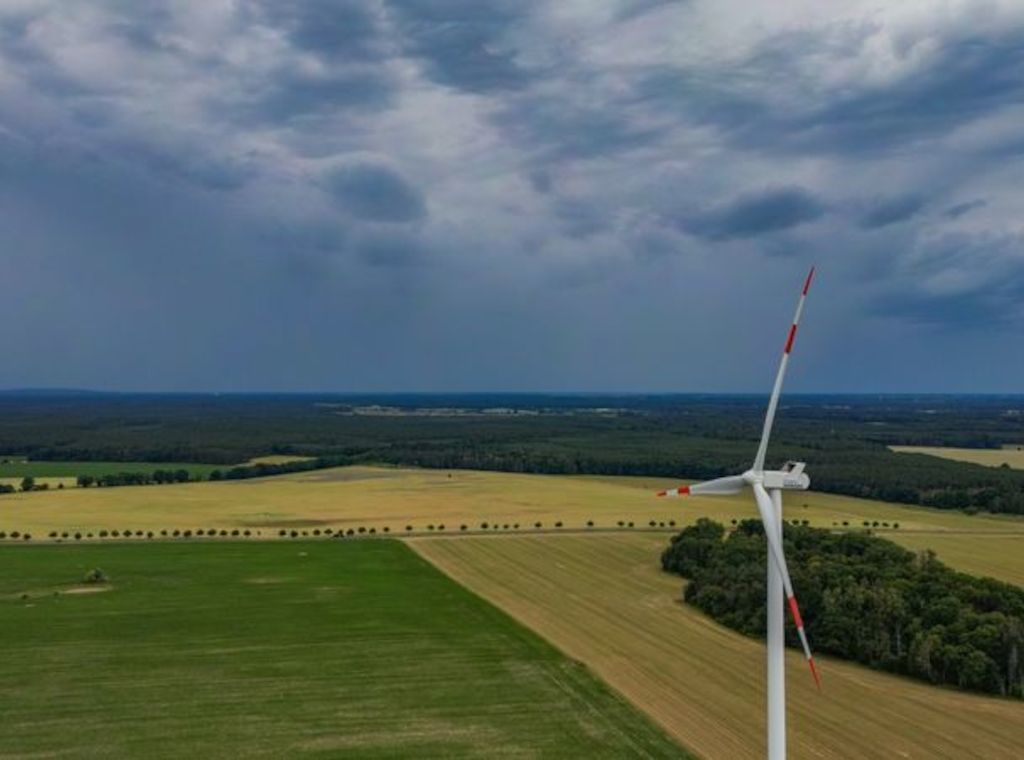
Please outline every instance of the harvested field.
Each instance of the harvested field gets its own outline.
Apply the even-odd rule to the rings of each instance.
[[[666,538],[651,534],[635,535],[494,537],[465,539],[413,539],[411,545],[446,573],[516,617],[572,657],[581,660],[701,757],[735,760],[763,757],[764,644],[731,632],[680,601],[681,580],[658,570],[657,560]],[[787,673],[790,716],[790,758],[987,758],[1017,758],[1024,743],[1024,704],[941,689],[825,658],[823,693],[817,694],[800,653],[789,651]]]
[[[756,517],[756,511],[747,496],[677,500],[656,499],[652,493],[669,482],[652,478],[605,478],[367,467],[352,467],[249,480],[134,487],[75,489],[0,496],[0,531],[31,532],[37,540],[52,531],[147,530],[256,528],[267,537],[284,528],[315,526],[389,528],[393,536],[410,525],[423,532],[429,524],[451,533],[464,524],[473,529],[520,525],[520,529],[533,530],[538,521],[548,530],[561,520],[565,529],[584,529],[590,520],[598,530],[632,522],[638,529],[652,522],[682,526],[704,515],[723,521]],[[1024,531],[1024,518],[961,514],[810,492],[792,496],[787,502],[787,519],[806,519],[816,527],[859,527],[864,521],[900,523],[900,530],[877,531],[896,540],[914,531],[997,532]]]

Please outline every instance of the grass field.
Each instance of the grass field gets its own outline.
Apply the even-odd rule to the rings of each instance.
[[[152,472],[156,470],[175,470],[186,469],[192,477],[207,477],[212,470],[225,467],[216,465],[185,463],[118,462],[106,461],[12,461],[0,464],[0,479],[20,479],[26,476],[38,478],[69,478],[73,481],[79,475],[99,476],[124,472]]]
[[[701,757],[734,760],[764,758],[764,644],[729,631],[680,601],[681,580],[658,570],[657,558],[667,539],[655,534],[607,534],[591,536],[502,536],[468,539],[415,539],[410,545],[455,579],[498,605],[574,658],[585,663]],[[1024,745],[1024,704],[955,692],[881,674],[828,658],[822,662],[824,691],[817,694],[800,653],[790,650],[787,657],[790,758],[824,758],[956,758],[1015,759]]]
[[[398,541],[280,543],[24,546],[0,548],[0,645],[4,651],[0,711],[5,720],[0,752],[3,757],[126,758],[130,757],[561,758],[680,758],[686,756],[663,732],[589,673],[504,614],[443,576]],[[74,593],[85,570],[100,565],[110,575],[110,589],[102,593]]]
[[[652,493],[666,483],[655,479],[519,475],[502,473],[351,467],[253,480],[101,489],[76,489],[0,496],[0,531],[30,531],[37,540],[52,531],[199,529],[260,529],[266,538],[283,528],[389,527],[392,534],[402,534],[407,524],[423,531],[429,525],[444,525],[447,534],[464,524],[478,528],[480,524],[519,525],[529,531],[538,520],[548,529],[561,520],[566,529],[583,529],[589,520],[598,528],[615,527],[619,520],[645,527],[650,520],[683,525],[705,515],[724,522],[757,516],[748,495],[678,500],[656,499]],[[827,527],[846,521],[857,527],[865,520],[899,522],[902,528],[878,533],[916,549],[930,545],[957,549],[939,553],[959,568],[1019,581],[1024,575],[1024,519],[926,509],[810,492],[787,498],[786,518],[808,519],[814,526]],[[1007,540],[972,543],[975,538],[1000,534]]]
[[[947,447],[906,446],[891,446],[890,449],[899,453],[922,454],[947,459],[983,465],[990,467],[998,467],[1005,464],[1014,469],[1024,469],[1024,450],[1009,449],[1005,450],[991,449],[978,449]]]

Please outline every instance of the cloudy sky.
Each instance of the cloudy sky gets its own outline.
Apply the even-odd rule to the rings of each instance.
[[[767,391],[801,281],[812,262],[819,266],[793,363],[791,389],[806,391],[1024,391],[1024,4],[1017,0],[762,0],[365,0],[134,2],[3,0],[0,4],[0,260],[2,267],[0,387],[77,387],[149,390],[528,390]]]

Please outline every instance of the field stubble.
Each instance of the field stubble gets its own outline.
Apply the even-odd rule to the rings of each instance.
[[[651,716],[682,743],[705,758],[763,758],[764,716],[764,644],[729,631],[680,601],[681,579],[660,572],[656,559],[666,540],[653,534],[593,536],[493,537],[474,539],[414,539],[413,547],[447,574],[528,625],[573,658],[579,659]],[[929,686],[824,658],[824,692],[816,693],[801,655],[789,650],[787,660],[791,758],[1014,758],[1024,744],[1024,706],[1020,702],[982,697]]]

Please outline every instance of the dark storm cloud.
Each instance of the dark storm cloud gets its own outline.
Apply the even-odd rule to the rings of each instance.
[[[649,145],[666,132],[663,126],[639,123],[625,109],[596,107],[592,104],[574,102],[572,92],[575,86],[570,82],[566,96],[528,95],[512,100],[493,117],[494,124],[515,143],[528,145],[539,151],[543,161],[582,160],[609,156]]]
[[[389,72],[363,66],[350,66],[343,68],[336,68],[325,73],[310,73],[290,69],[282,71],[272,80],[261,84],[250,96],[240,112],[244,119],[271,123],[312,116],[326,116],[352,110],[381,110],[392,103],[397,91],[397,83]]]
[[[987,201],[980,199],[973,200],[953,205],[943,211],[943,216],[952,219],[957,219],[977,209],[987,206]]]
[[[825,206],[804,189],[797,187],[779,187],[742,195],[723,205],[684,218],[681,222],[681,227],[693,235],[711,240],[726,240],[736,238],[750,238],[791,228],[817,219],[825,213]]]
[[[339,202],[340,207],[359,219],[380,222],[408,222],[422,219],[426,214],[426,207],[422,194],[394,170],[382,164],[362,162],[336,167],[324,177],[324,186]]]
[[[426,252],[423,245],[417,238],[407,235],[382,233],[378,231],[364,235],[355,243],[354,248],[359,257],[370,266],[386,268],[395,267],[406,267],[425,263]]]
[[[428,77],[439,84],[477,93],[498,92],[523,88],[535,75],[518,62],[515,48],[509,35],[516,22],[521,21],[537,3],[532,0],[389,0],[386,4],[389,14],[394,20],[404,50],[421,62]]]
[[[634,72],[634,90],[639,98],[694,122],[716,125],[732,143],[785,150],[842,153],[889,150],[921,139],[941,135],[1014,102],[1024,101],[1024,28],[1009,28],[994,36],[954,32],[934,46],[934,53],[918,66],[906,65],[908,72],[877,83],[862,82],[779,98],[780,92],[799,86],[815,74],[807,70],[807,60],[841,60],[864,55],[880,33],[878,26],[866,23],[820,30],[788,32],[766,38],[749,55],[728,67],[708,69],[667,65],[646,67]],[[936,40],[906,35],[895,52],[897,59],[910,57],[917,47],[935,44]]]
[[[602,5],[541,0],[249,0],[233,3],[74,3],[40,0],[0,6],[0,226],[5,269],[18,275],[0,307],[6,354],[0,385],[87,385],[160,388],[577,388],[760,389],[758,324],[813,259],[821,265],[823,298],[815,303],[808,336],[842,334],[843,346],[871,345],[878,366],[856,365],[865,353],[833,353],[826,378],[854,376],[881,388],[975,388],[979,379],[961,368],[907,367],[893,380],[906,352],[886,335],[921,336],[919,354],[949,355],[944,330],[1013,330],[1024,326],[1020,175],[1024,72],[1024,10],[1009,0],[929,0],[891,7],[860,0],[824,5],[798,17],[785,4],[753,2],[735,19],[735,4],[622,0]],[[716,331],[686,329],[713,316]]]
[[[292,41],[300,48],[332,58],[355,59],[376,59],[383,55],[380,26],[371,4],[362,0],[305,0],[301,2],[278,2],[274,0],[267,0],[261,5],[267,24],[287,31]]]
[[[917,196],[904,196],[895,198],[877,199],[869,204],[859,221],[860,226],[866,229],[874,229],[905,221],[919,213],[925,205],[925,200]]]
[[[878,297],[874,305],[882,313],[918,323],[936,325],[951,329],[991,328],[1017,322],[1024,316],[1024,259],[1018,254],[1024,246],[1024,236],[1004,235],[949,233],[921,243],[908,261],[893,258],[886,276],[893,286],[888,292]]]

